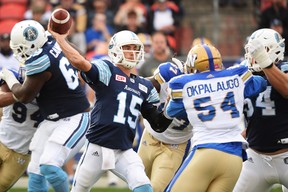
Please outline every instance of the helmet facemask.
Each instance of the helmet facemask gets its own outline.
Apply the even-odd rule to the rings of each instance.
[[[45,30],[41,24],[36,21],[32,20],[25,20],[18,23],[16,23],[12,29],[11,34],[10,47],[13,51],[15,58],[22,63],[23,63],[30,57],[39,49],[43,46],[48,39]]]
[[[29,53],[29,49],[28,46],[21,44],[23,45],[13,45],[11,41],[10,43],[10,46],[13,52],[14,57],[20,62],[22,63],[26,63],[24,62],[30,57],[32,53],[28,54]]]

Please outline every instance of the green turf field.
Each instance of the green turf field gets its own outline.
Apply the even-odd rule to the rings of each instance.
[[[130,190],[128,189],[111,188],[110,188],[94,188],[90,191],[93,192],[130,192]],[[12,189],[10,190],[8,191],[10,192],[27,192],[27,189]],[[275,189],[270,192],[282,192],[282,190],[280,189]],[[52,190],[49,190],[49,192],[51,191],[52,192]]]
[[[93,192],[130,192],[130,190],[128,189],[110,188],[94,188],[90,191]],[[10,192],[27,192],[27,189],[12,189],[10,190],[8,191]],[[49,192],[53,192],[53,190],[49,190]]]

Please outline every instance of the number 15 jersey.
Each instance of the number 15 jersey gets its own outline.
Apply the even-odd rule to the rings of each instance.
[[[91,83],[90,85],[96,93],[96,102],[91,114],[91,126],[87,132],[87,137],[90,142],[105,147],[112,149],[117,149],[126,150],[132,148],[133,141],[135,136],[135,131],[140,112],[145,118],[145,110],[153,108],[153,105],[159,102],[159,97],[157,92],[150,81],[138,76],[131,74],[130,77],[123,73],[119,68],[109,61],[103,60],[95,60],[90,71],[84,73]]]

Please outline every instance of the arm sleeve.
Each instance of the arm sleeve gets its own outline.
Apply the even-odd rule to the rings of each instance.
[[[168,127],[172,121],[173,120],[166,117],[165,116],[163,111],[158,111],[156,106],[152,106],[149,108],[143,108],[141,111],[143,117],[148,121],[151,126],[153,130],[159,133],[164,132]]]

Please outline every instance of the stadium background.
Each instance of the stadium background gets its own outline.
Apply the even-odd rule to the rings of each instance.
[[[239,58],[243,56],[244,52],[243,46],[248,35],[252,33],[257,27],[257,22],[259,18],[259,13],[263,8],[259,1],[255,0],[236,0],[232,1],[227,0],[223,1],[219,0],[182,0],[181,4],[184,9],[184,16],[181,22],[181,26],[177,30],[176,34],[177,48],[177,56],[181,59],[185,60],[185,55],[189,50],[194,38],[204,36],[211,40],[215,46],[219,49],[223,57],[223,61],[225,66],[233,65]],[[21,190],[17,188],[25,188],[27,184],[27,177],[22,177],[10,191],[12,192],[21,191],[27,191],[24,189]],[[120,189],[112,189],[106,192],[119,191],[128,191],[125,183],[120,182],[119,187]],[[94,186],[104,188],[107,183],[105,176]],[[5,14],[1,8],[2,3],[13,0],[0,0],[0,17]],[[111,0],[113,3],[120,4],[120,0]],[[96,189],[93,191],[105,192],[105,189]],[[5,29],[0,24],[0,32]]]

